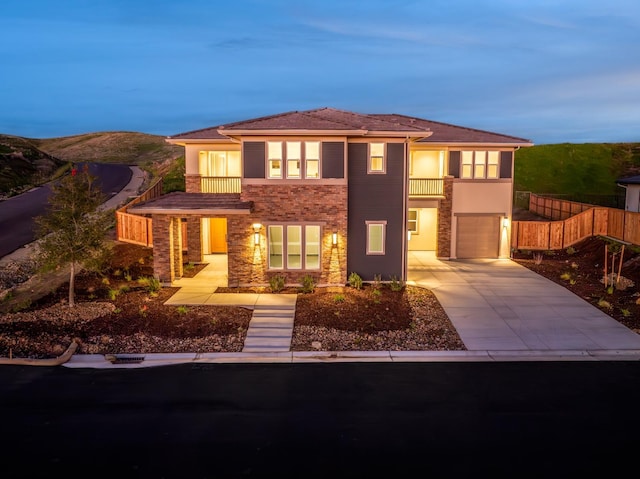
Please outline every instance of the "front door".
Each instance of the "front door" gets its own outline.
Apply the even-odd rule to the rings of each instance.
[[[210,229],[209,232],[210,248],[210,252],[213,254],[218,253],[227,253],[227,222],[226,218],[209,218]]]

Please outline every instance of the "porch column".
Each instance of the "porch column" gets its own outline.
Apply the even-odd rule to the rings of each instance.
[[[452,218],[452,206],[453,184],[454,176],[445,176],[443,179],[443,192],[444,198],[440,200],[438,210],[438,220],[437,255],[438,258],[449,259],[451,256],[451,240]]]
[[[188,258],[191,263],[203,263],[202,244],[201,217],[187,217],[187,238]]]
[[[154,275],[161,283],[168,284],[172,282],[173,278],[171,238],[172,234],[171,227],[172,218],[167,215],[153,214],[152,219],[153,247],[153,259]]]
[[[171,223],[171,240],[170,238],[171,246],[171,280],[173,281],[176,277],[179,278],[183,276],[182,246],[182,226],[181,218],[172,218]]]

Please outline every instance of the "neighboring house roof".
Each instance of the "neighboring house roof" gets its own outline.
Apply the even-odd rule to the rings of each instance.
[[[168,138],[171,143],[178,143],[182,140],[223,140],[233,136],[251,135],[296,134],[339,134],[347,136],[407,136],[428,143],[498,143],[527,146],[532,144],[529,140],[506,135],[478,130],[396,114],[363,114],[330,108],[323,108],[305,111],[295,111],[236,122],[209,128],[178,134]]]
[[[640,175],[639,175],[631,177],[623,178],[616,180],[617,183],[624,184],[640,184]]]
[[[240,201],[240,194],[219,194],[213,195],[206,193],[195,193],[173,192],[145,202],[140,203],[128,208],[128,212],[139,214],[153,214],[157,213],[164,214],[249,214],[253,208],[253,202]]]

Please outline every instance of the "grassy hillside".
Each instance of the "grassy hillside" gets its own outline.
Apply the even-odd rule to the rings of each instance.
[[[11,196],[32,186],[50,180],[70,163],[79,162],[120,163],[139,166],[149,172],[151,178],[165,175],[176,169],[180,172],[184,172],[184,160],[178,161],[183,155],[183,148],[166,143],[164,137],[136,132],[98,132],[65,137],[42,139],[33,139],[0,135],[0,196]],[[175,177],[171,189],[184,189],[184,179],[181,186]]]
[[[581,195],[585,194],[602,195],[615,195],[619,190],[615,182],[617,178],[640,174],[640,143],[615,143],[571,144],[566,143],[535,146],[518,150],[515,155],[514,191],[530,191],[535,193]]]
[[[0,135],[0,196],[10,196],[47,181],[51,178],[61,174],[68,166],[66,162],[40,150],[34,142],[25,138],[6,135]]]
[[[107,163],[121,163],[139,166],[149,170],[160,167],[183,155],[183,147],[167,144],[163,136],[132,132],[99,132],[72,136],[46,139],[32,140],[40,149],[65,160],[75,162],[85,161]]]

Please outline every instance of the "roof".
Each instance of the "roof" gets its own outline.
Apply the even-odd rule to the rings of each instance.
[[[173,192],[145,202],[137,204],[127,209],[129,212],[140,214],[176,214],[180,215],[187,214],[249,214],[253,208],[253,202],[241,201],[239,194],[220,194]]]
[[[221,125],[170,136],[167,140],[224,140],[231,136],[281,134],[338,134],[348,136],[407,136],[428,143],[503,143],[527,146],[532,144],[529,140],[515,137],[396,114],[363,114],[330,108],[321,108],[307,111],[294,111]]]
[[[640,184],[640,175],[639,175],[631,177],[623,178],[616,180],[617,183],[624,184]]]

